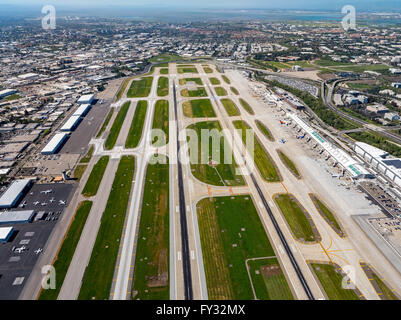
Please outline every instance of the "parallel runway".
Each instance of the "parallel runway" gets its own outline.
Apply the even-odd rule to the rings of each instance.
[[[182,166],[179,153],[180,146],[179,142],[179,138],[178,115],[177,108],[176,87],[174,82],[173,86],[174,104],[174,109],[176,121],[177,139],[177,158],[178,178],[179,198],[180,220],[181,231],[182,251],[183,270],[184,276],[184,292],[186,300],[192,300],[193,298],[192,276],[191,272],[190,255],[188,236],[188,230],[186,214],[186,204],[185,199],[183,177],[182,170]]]

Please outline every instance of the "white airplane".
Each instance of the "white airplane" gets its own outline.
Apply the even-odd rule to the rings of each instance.
[[[48,203],[45,202],[41,203],[41,206],[46,206],[47,204]]]
[[[32,203],[35,205],[35,206],[39,204],[41,202],[38,201],[36,201]]]
[[[55,199],[53,196],[50,200],[50,203],[52,203],[56,200]]]
[[[43,250],[42,248],[38,248],[38,249],[34,251],[36,255],[40,254]]]
[[[28,201],[26,201],[22,202],[19,206],[20,208],[24,208],[26,206],[27,202]]]
[[[41,194],[47,194],[52,193],[53,190],[50,189],[48,190],[41,191]]]
[[[59,201],[59,205],[65,205],[66,203],[66,201],[60,200]]]
[[[21,253],[25,251],[26,247],[24,246],[17,248],[14,250],[14,252],[19,253]]]

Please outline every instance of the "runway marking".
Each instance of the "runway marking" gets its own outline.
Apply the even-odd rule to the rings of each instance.
[[[195,253],[192,249],[191,251],[191,259],[194,260],[195,260]]]
[[[178,261],[181,261],[181,253],[179,250],[177,253],[177,257]]]
[[[208,194],[209,194],[209,198],[212,198],[212,192],[210,186],[207,186]]]
[[[285,185],[283,184],[285,183],[281,183],[284,188],[285,189],[288,194],[289,192]]]
[[[179,211],[179,206],[177,204],[176,209],[177,214]]]
[[[233,195],[234,195],[232,187],[230,187],[229,190],[230,194]]]

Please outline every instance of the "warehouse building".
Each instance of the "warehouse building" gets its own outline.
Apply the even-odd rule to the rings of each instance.
[[[5,224],[11,224],[28,223],[32,222],[34,215],[35,214],[33,210],[26,210],[22,211],[9,211],[1,212],[0,215],[0,225]]]
[[[73,116],[76,116],[85,117],[88,112],[89,112],[91,105],[89,104],[82,104],[82,106],[81,104],[75,112],[74,112]]]
[[[31,180],[29,179],[24,179],[22,180],[18,180],[14,181],[0,197],[0,208],[11,208],[17,204],[17,203],[24,194],[24,193],[31,184]]]
[[[67,132],[73,131],[79,124],[81,120],[80,116],[78,116],[72,115],[61,128],[60,131]]]
[[[67,140],[68,136],[66,133],[57,133],[42,150],[41,153],[45,155],[49,155],[57,153],[57,152],[66,140]]]
[[[88,94],[90,95],[85,95],[81,96],[79,100],[78,99],[78,104],[92,104],[94,100],[94,95],[92,94]]]
[[[353,158],[347,153],[343,150],[337,147],[320,136],[321,135],[317,132],[304,121],[296,115],[292,114],[289,114],[290,118],[307,134],[319,145],[324,149],[333,160],[344,168],[350,175],[354,179],[370,178],[374,178],[372,174],[365,169],[360,162]]]
[[[4,243],[8,242],[14,232],[14,228],[12,227],[2,227],[4,228],[0,228],[0,243]]]
[[[4,98],[6,97],[14,94],[17,93],[17,90],[11,89],[8,89],[0,91],[0,98]]]

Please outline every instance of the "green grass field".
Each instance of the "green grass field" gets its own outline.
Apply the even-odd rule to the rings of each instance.
[[[212,105],[210,99],[197,99],[195,100],[187,101],[183,103],[183,108],[184,114],[186,117],[195,118],[201,118],[212,117],[210,118],[216,117],[216,115]]]
[[[149,165],[147,169],[143,198],[138,237],[138,241],[135,260],[134,275],[132,290],[132,295],[133,299],[146,300],[169,300],[169,251],[170,247],[169,242],[169,165],[168,164],[161,164]]]
[[[84,275],[78,299],[81,300],[102,300],[109,299],[112,282],[124,224],[135,168],[135,158],[132,156],[123,156],[120,161],[113,183],[106,207],[102,217],[101,223],[92,254]]]
[[[133,78],[128,78],[124,80],[120,89],[117,94],[116,98],[117,101],[121,99],[122,98],[125,91],[129,83]]]
[[[231,84],[231,82],[227,76],[223,75],[222,74],[222,78],[227,84]]]
[[[185,89],[181,90],[181,95],[184,97],[206,97],[208,96],[206,91],[205,88],[201,87],[198,87],[197,90],[191,90]]]
[[[204,72],[208,74],[213,73],[213,70],[208,66],[203,66]]]
[[[230,117],[235,116],[239,116],[241,115],[239,110],[235,103],[230,99],[226,98],[228,99],[221,99],[221,103],[222,103],[227,113]]]
[[[73,178],[77,180],[79,182],[81,179],[85,171],[86,171],[87,166],[86,164],[84,165],[77,165],[74,170],[73,174]]]
[[[101,128],[96,136],[96,138],[100,138],[101,136],[104,132],[107,127],[107,126],[109,123],[114,112],[114,109],[111,109],[108,114]]]
[[[235,300],[254,299],[251,285],[246,266],[246,260],[251,258],[268,257],[274,257],[275,255],[250,195],[241,195],[243,196],[207,198],[197,202],[197,213],[205,272],[209,299],[214,300]],[[255,278],[254,285],[259,287],[262,283]],[[276,294],[271,291],[269,293]]]
[[[87,153],[80,161],[80,163],[89,163],[92,157],[94,150],[94,146],[91,146]]]
[[[230,89],[235,95],[239,95],[239,91],[234,87],[230,87]]]
[[[159,97],[163,97],[168,95],[169,93],[169,78],[167,77],[159,77],[158,84],[157,93]]]
[[[153,77],[144,77],[138,80],[134,79],[132,82],[130,87],[127,93],[127,97],[130,98],[139,98],[148,97],[150,93],[153,81]]]
[[[334,214],[317,196],[313,194],[309,195],[315,206],[318,211],[322,216],[329,224],[333,229],[335,231],[341,236],[345,236],[345,233],[338,222]]]
[[[343,289],[342,286],[343,277],[336,269],[333,265],[325,264],[311,263],[311,266],[318,279],[330,300],[360,300],[356,293],[352,290],[348,289]]]
[[[197,68],[194,66],[178,66],[177,69],[179,74],[190,73],[198,73]]]
[[[209,78],[210,83],[213,85],[219,85],[221,84],[220,80],[214,77],[210,77],[212,78]]]
[[[372,271],[372,278],[373,280],[377,285],[379,287],[382,294],[383,295],[379,297],[386,299],[384,300],[399,300],[399,299],[393,292],[383,281],[377,274]]]
[[[244,99],[240,98],[239,100],[243,108],[251,115],[255,115],[254,111],[253,110],[250,106]]]
[[[127,140],[126,138],[125,148],[129,149],[130,148],[136,148],[141,140],[143,128],[147,110],[148,104],[147,100],[142,100],[138,102],[135,112],[128,135]]]
[[[165,75],[169,74],[169,69],[167,68],[160,68],[160,74]]]
[[[225,156],[224,143],[226,138],[220,137],[220,147],[215,160],[220,164],[212,164],[210,161],[212,160],[213,144],[211,136],[209,139],[209,147],[207,150],[207,145],[202,146],[202,130],[216,130],[221,133],[221,127],[218,121],[209,121],[207,122],[202,122],[194,124],[187,128],[193,130],[197,133],[198,145],[198,158],[191,154],[191,170],[194,177],[203,182],[211,185],[222,186],[236,186],[245,184],[243,177],[236,174],[236,169],[237,167],[233,156],[230,149],[231,157],[230,155],[231,163],[224,163]]]
[[[180,85],[184,85],[188,83],[189,82],[193,82],[198,85],[201,86],[203,85],[203,83],[201,79],[202,78],[181,78],[183,79],[179,79],[179,83]]]
[[[294,300],[291,290],[281,269],[278,260],[275,258],[266,258],[268,259],[252,260],[248,261],[248,265],[256,295],[259,300]]]
[[[167,144],[169,140],[169,102],[166,100],[160,100],[156,102],[153,123],[153,129],[162,129],[165,134],[165,139],[162,141],[157,141],[157,137],[152,137],[152,143],[154,146],[159,147],[163,146]]]
[[[82,192],[82,195],[86,197],[92,197],[96,195],[106,169],[109,161],[109,156],[102,156],[94,166],[90,175]]]
[[[113,149],[116,142],[118,138],[122,126],[126,116],[131,103],[130,101],[127,101],[120,109],[117,115],[111,128],[108,136],[105,142],[105,150],[109,150]]]
[[[293,162],[285,153],[280,150],[277,150],[278,153],[280,158],[283,162],[285,165],[296,178],[300,179],[301,177],[301,176],[296,166]]]
[[[56,269],[56,289],[42,290],[39,297],[39,300],[56,300],[60,291],[72,259],[77,245],[80,239],[82,231],[85,225],[88,216],[92,207],[92,201],[82,201],[78,206],[71,224],[62,243],[61,247],[52,266]]]
[[[217,95],[220,96],[227,96],[227,91],[222,87],[216,87],[214,88]]]
[[[263,147],[258,139],[253,132],[254,138],[254,161],[260,173],[264,180],[268,182],[277,182],[282,181],[278,170],[274,162],[271,157]],[[239,121],[233,121],[234,126],[239,130],[243,141],[246,145],[246,130],[253,130],[249,126],[245,121]],[[248,146],[248,150],[249,148],[252,146]]]
[[[255,122],[260,131],[264,134],[269,141],[274,142],[275,140],[274,136],[273,135],[269,129],[260,121],[259,120],[255,120]]]
[[[162,54],[158,56],[150,58],[150,62],[155,63],[168,63],[168,62],[181,60],[183,59],[181,56],[173,54],[165,53]]]
[[[295,238],[301,241],[313,242],[317,240],[317,238],[313,230],[312,226],[313,222],[309,220],[305,214],[305,209],[301,208],[299,202],[295,198],[295,197],[289,194],[281,194],[276,196],[274,200],[277,204],[291,229]]]

